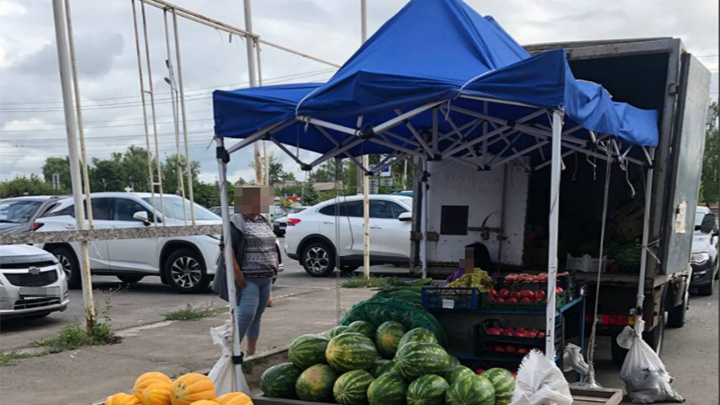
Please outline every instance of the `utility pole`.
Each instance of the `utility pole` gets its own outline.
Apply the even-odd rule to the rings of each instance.
[[[249,83],[250,87],[256,87],[257,85],[256,54],[254,50],[255,40],[253,35],[252,37],[253,30],[252,23],[251,0],[243,0],[244,8],[245,30],[252,35],[246,38],[246,46],[248,65]],[[258,184],[264,184],[263,165],[261,155],[260,144],[256,141],[254,144],[254,155],[256,182]]]
[[[370,277],[370,234],[369,217],[370,203],[369,199],[370,185],[370,177],[366,175],[360,170],[358,170],[358,175],[362,176],[363,194],[363,218],[364,222],[363,255],[363,265],[364,276],[367,281]],[[361,0],[361,38],[363,44],[367,39],[367,0]],[[362,164],[365,168],[369,168],[369,155],[365,154],[362,159]]]
[[[71,179],[74,208],[77,226],[77,230],[82,231],[85,227],[85,210],[83,202],[81,175],[78,160],[77,127],[73,104],[73,87],[71,81],[71,69],[69,59],[68,39],[62,0],[53,0],[52,4],[58,56],[67,137]],[[84,304],[85,308],[86,327],[88,334],[92,334],[96,320],[91,280],[88,245],[88,241],[81,241],[81,247],[80,270]]]

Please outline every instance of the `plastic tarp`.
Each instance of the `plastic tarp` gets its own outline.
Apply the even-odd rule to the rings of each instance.
[[[491,102],[489,115],[513,121],[537,109],[564,109],[566,128],[577,123],[587,130],[612,135],[629,144],[655,147],[658,143],[657,112],[638,109],[627,104],[613,101],[609,93],[600,85],[575,79],[562,49],[531,56],[490,17],[482,17],[461,0],[412,0],[373,35],[337,72],[327,83],[296,84],[214,92],[215,132],[220,137],[245,138],[270,126],[304,117],[321,119],[351,128],[357,128],[358,117],[363,117],[362,125],[378,125],[397,116],[397,109],[403,112],[434,102],[451,110],[440,116],[440,131],[450,131],[449,117],[458,126],[470,122],[472,118],[452,111],[453,106],[477,112],[482,111],[483,102],[459,97],[463,95],[520,103],[526,107]],[[332,150],[353,136],[332,131],[333,142],[310,125],[299,121],[271,132],[282,143],[321,153]],[[368,142],[347,151],[354,156],[370,153],[391,153],[393,149]],[[415,127],[432,126],[432,113],[428,111],[409,120]],[[401,138],[414,139],[406,128],[397,127],[392,130]],[[530,121],[529,125],[549,125],[548,117],[542,115]],[[479,130],[467,136],[467,141],[481,135]],[[587,131],[578,131],[574,136],[588,138]],[[403,145],[402,140],[394,139],[393,143]]]

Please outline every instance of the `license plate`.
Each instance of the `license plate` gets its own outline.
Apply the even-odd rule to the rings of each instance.
[[[50,287],[21,287],[19,290],[19,295],[24,298],[41,297],[56,297],[60,296],[60,286],[52,286]]]

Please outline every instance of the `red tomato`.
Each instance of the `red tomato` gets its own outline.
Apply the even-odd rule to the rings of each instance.
[[[556,290],[557,293],[559,293],[563,292],[563,288],[561,287],[557,287]]]
[[[545,332],[538,332],[537,337],[537,338],[542,339],[546,338],[545,337]]]
[[[507,300],[508,303],[518,303],[518,302],[517,298],[513,297],[512,297]]]
[[[541,299],[545,298],[546,294],[544,290],[539,290],[534,293],[535,300],[536,299]]]
[[[511,372],[511,373],[515,379],[516,377],[517,379],[517,372]]]
[[[475,374],[478,375],[482,375],[485,371],[484,369],[479,369],[475,371]]]
[[[519,332],[524,332],[527,330],[523,327],[517,327],[515,330]]]
[[[494,349],[497,352],[502,352],[504,353],[506,351],[504,346],[500,345],[496,345]]]
[[[524,338],[522,337],[524,337],[524,333],[522,332],[514,332],[513,336],[516,337]]]
[[[528,353],[528,350],[525,348],[518,348],[517,350],[517,354],[519,354],[524,355]]]
[[[525,297],[520,300],[521,303],[532,303],[531,299],[526,297]]]
[[[500,303],[505,303],[505,299],[504,299],[501,297],[497,297],[495,301],[495,302]]]
[[[497,295],[497,291],[495,289],[491,289],[487,292],[492,296],[493,296]]]
[[[510,293],[507,289],[504,288],[499,291],[499,296],[503,298],[505,298],[509,297]]]
[[[526,331],[528,332],[525,332],[527,338],[529,338],[533,339],[537,338],[537,332],[530,331]]]
[[[515,353],[516,351],[516,347],[512,345],[507,345],[505,349],[505,352],[510,353]]]

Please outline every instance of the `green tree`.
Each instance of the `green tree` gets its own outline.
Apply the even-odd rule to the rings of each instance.
[[[92,158],[92,165],[89,169],[90,190],[94,192],[111,191],[124,191],[126,187],[131,186],[131,184],[128,180],[127,172],[123,161],[123,157],[121,153],[113,153],[109,159]]]
[[[52,185],[52,177],[54,173],[58,173],[60,177],[60,185],[62,190],[67,191],[72,190],[72,185],[70,171],[70,163],[68,157],[47,157],[42,169],[44,179],[48,184]]]
[[[146,192],[150,190],[148,167],[147,163],[148,159],[147,150],[141,147],[135,146],[134,145],[129,147],[122,157],[122,162],[127,178],[127,186],[131,186],[135,192]],[[155,165],[152,170],[156,170]]]
[[[17,176],[10,180],[4,181],[0,181],[0,198],[28,195],[52,195],[58,193],[53,188],[51,183],[45,181],[36,174],[32,174],[28,176]]]
[[[311,206],[317,204],[320,200],[320,196],[314,186],[314,183],[309,181],[304,183],[302,187],[302,204],[306,206]]]
[[[714,102],[711,106],[711,121],[706,133],[706,140],[705,145],[700,188],[700,202],[717,203],[720,199],[720,181],[719,177],[720,163],[720,136],[717,124],[717,120],[720,113],[718,103]]]
[[[187,197],[189,197],[189,193],[186,168],[183,162],[183,158],[175,154],[167,157],[162,167],[163,169],[163,189],[164,193],[181,195],[178,178],[178,164],[180,164],[181,173],[185,195]],[[192,161],[190,164],[190,169],[192,173],[193,185],[193,190],[195,195],[195,186],[200,183],[198,179],[200,168],[200,163],[196,161]]]

